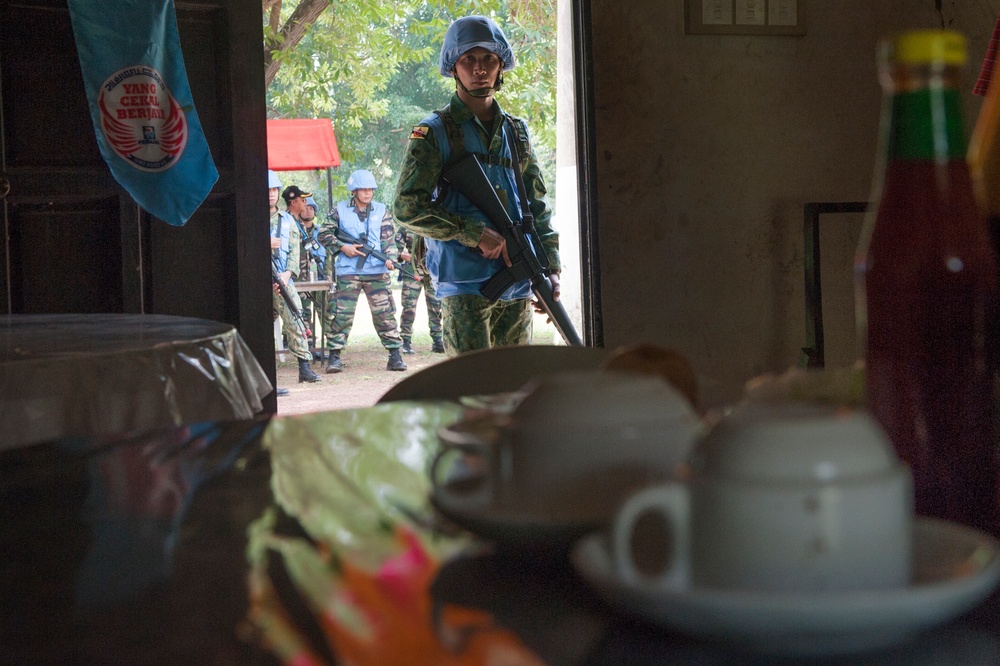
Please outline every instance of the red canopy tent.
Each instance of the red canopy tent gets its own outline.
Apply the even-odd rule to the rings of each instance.
[[[332,203],[332,175],[329,168],[339,166],[341,162],[333,128],[330,119],[275,119],[266,121],[268,157],[268,168],[279,171],[306,170],[327,168],[328,188]]]

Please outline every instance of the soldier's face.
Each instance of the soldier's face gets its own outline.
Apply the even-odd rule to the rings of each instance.
[[[502,64],[500,58],[495,54],[482,47],[474,47],[462,55],[455,64],[455,72],[464,86],[470,90],[493,87],[499,74]]]
[[[301,197],[290,200],[288,203],[288,212],[293,215],[300,216],[303,209],[308,208],[305,204],[305,201]]]
[[[278,200],[280,196],[280,188],[269,188],[269,201],[270,207],[274,208],[277,204]]]
[[[300,220],[304,222],[311,221],[315,218],[315,211],[312,206],[307,204],[299,216]]]
[[[360,188],[354,191],[353,193],[358,204],[364,206],[371,202],[373,198],[374,190],[371,188]]]

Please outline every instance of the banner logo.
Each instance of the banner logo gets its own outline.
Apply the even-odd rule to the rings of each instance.
[[[159,71],[149,66],[131,66],[119,70],[106,79],[102,85],[98,97],[101,127],[106,139],[116,154],[136,169],[147,172],[161,172],[169,169],[178,162],[187,144],[189,131],[186,117],[180,105],[168,90]]]

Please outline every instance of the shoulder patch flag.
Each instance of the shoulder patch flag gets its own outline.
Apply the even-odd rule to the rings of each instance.
[[[418,139],[421,140],[426,139],[429,131],[429,127],[425,125],[419,125],[413,127],[410,137],[409,136],[410,140],[414,140]]]

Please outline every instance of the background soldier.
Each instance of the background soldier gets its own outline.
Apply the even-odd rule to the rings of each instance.
[[[319,228],[315,221],[319,206],[311,196],[306,196],[305,205],[297,219],[301,235],[300,268],[300,281],[309,281],[326,280],[326,250],[318,240]],[[313,303],[321,320],[325,320],[326,315],[327,291],[313,291],[302,294],[302,311],[304,319],[309,322],[313,322]],[[322,346],[324,326],[320,322],[321,331],[313,331],[318,346]]]
[[[353,196],[348,200],[339,202],[320,229],[319,240],[335,257],[336,289],[330,304],[332,311],[331,327],[327,333],[329,356],[326,373],[337,373],[342,371],[341,351],[345,346],[351,330],[359,296],[364,290],[372,315],[373,323],[383,345],[389,352],[387,370],[402,371],[407,369],[400,355],[401,342],[395,319],[395,308],[390,289],[389,271],[395,267],[392,260],[381,261],[373,256],[364,257],[362,250],[366,245],[391,256],[395,256],[393,220],[386,205],[372,200],[377,186],[373,173],[360,169],[350,175],[346,185]],[[357,244],[347,243],[336,238],[339,229],[362,242]]]
[[[409,263],[412,270],[412,277],[400,272],[401,300],[400,331],[403,342],[401,350],[405,355],[414,353],[411,343],[417,306],[421,290],[424,291],[429,327],[432,340],[432,352],[445,353],[442,337],[440,302],[435,296],[430,276],[421,262],[411,262],[414,236],[412,232],[402,228],[396,233],[395,241],[400,261]]]
[[[282,186],[274,171],[269,171],[270,242],[272,251],[272,264],[295,306],[301,310],[301,302],[294,287],[294,277],[298,275],[300,256],[300,239],[297,223],[293,216],[305,206],[303,198],[310,195],[302,192],[297,186],[288,186],[281,195],[286,203],[287,212],[281,212],[277,207],[278,192]],[[273,305],[274,317],[282,319],[282,330],[288,344],[288,348],[298,361],[299,369],[299,382],[318,382],[321,378],[308,367],[312,357],[308,345],[298,324],[275,286],[273,290]]]

